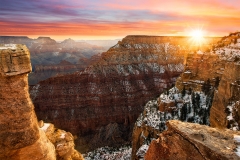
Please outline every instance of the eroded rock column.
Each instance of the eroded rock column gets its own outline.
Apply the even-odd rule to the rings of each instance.
[[[20,160],[25,159],[39,159],[50,160],[55,159],[55,150],[53,145],[49,141],[43,131],[40,131],[38,125],[37,120],[32,102],[29,96],[28,89],[28,73],[31,72],[30,55],[28,50],[25,45],[6,44],[4,45],[0,45],[0,159],[16,159]]]

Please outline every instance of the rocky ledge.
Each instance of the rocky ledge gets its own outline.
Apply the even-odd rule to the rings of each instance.
[[[186,159],[192,160],[211,159],[225,160],[230,159],[236,160],[240,158],[238,150],[239,144],[240,133],[236,131],[227,130],[221,130],[203,125],[192,123],[186,123],[176,120],[172,120],[167,122],[168,129],[160,134],[158,139],[152,141],[146,154],[145,157],[146,160],[161,159],[167,160]]]

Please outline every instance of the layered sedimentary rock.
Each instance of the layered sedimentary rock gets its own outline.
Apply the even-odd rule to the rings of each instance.
[[[29,52],[26,46],[11,44],[13,45],[0,45],[0,105],[0,125],[1,129],[0,134],[0,159],[17,159],[22,160],[31,159],[52,160],[56,159],[55,152],[55,148],[42,131],[39,131],[36,115],[35,114],[33,105],[28,93],[28,88],[27,73],[31,72],[30,58]]]
[[[83,151],[100,146],[108,145],[113,146],[127,142],[131,139],[131,129],[138,116],[143,110],[144,104],[149,100],[155,97],[174,84],[176,79],[183,70],[183,61],[186,50],[184,47],[189,39],[182,37],[132,36],[128,36],[121,41],[107,52],[103,53],[99,61],[87,68],[82,72],[77,73],[65,76],[58,76],[41,82],[32,88],[31,95],[36,108],[37,116],[47,122],[54,123],[57,127],[61,127],[66,130],[78,136],[77,143],[78,149]]]
[[[215,159],[223,160],[231,159],[236,160],[240,158],[237,154],[236,149],[238,146],[238,137],[240,137],[240,133],[229,130],[221,130],[202,125],[191,123],[181,122],[176,120],[172,120],[167,122],[168,129],[160,134],[158,139],[153,141],[150,145],[145,157],[146,160],[161,159],[171,160],[176,159],[190,159],[188,160]]]
[[[167,120],[174,119],[191,122],[210,125],[213,127],[223,128],[227,128],[235,130],[239,130],[239,103],[240,99],[239,94],[239,78],[240,72],[239,68],[240,46],[240,33],[234,33],[228,36],[223,37],[220,41],[213,45],[213,49],[210,51],[201,51],[189,52],[186,57],[185,67],[184,71],[177,80],[175,87],[164,93],[156,100],[150,101],[146,104],[144,112],[139,117],[135,124],[133,132],[132,153],[132,159],[139,159],[137,152],[141,146],[148,145],[151,140],[158,137],[157,134],[165,130],[165,124]]]

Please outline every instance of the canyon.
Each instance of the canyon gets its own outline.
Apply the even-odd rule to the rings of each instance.
[[[66,60],[62,60],[52,68],[44,66],[34,67],[38,73],[53,69],[59,72],[52,77],[39,82],[35,85],[30,85],[30,94],[35,107],[36,116],[28,94],[27,74],[31,71],[29,52],[25,46],[11,44],[0,46],[1,51],[2,77],[1,90],[12,91],[21,97],[15,96],[19,100],[12,104],[23,111],[11,109],[11,113],[16,112],[16,117],[8,117],[12,120],[2,121],[4,129],[6,129],[6,122],[13,121],[9,128],[19,128],[16,124],[22,124],[26,121],[27,125],[21,125],[24,129],[20,128],[19,135],[23,135],[24,140],[24,133],[32,134],[22,142],[17,135],[10,136],[9,141],[13,140],[20,144],[18,148],[5,147],[1,153],[3,158],[27,157],[34,155],[37,158],[43,156],[42,152],[46,152],[46,159],[84,159],[78,151],[85,152],[104,146],[118,147],[132,142],[132,149],[127,148],[122,153],[116,152],[116,156],[129,158],[128,152],[132,152],[132,159],[172,159],[176,158],[205,159],[238,159],[237,149],[240,137],[239,130],[239,94],[240,79],[239,75],[240,33],[235,33],[222,38],[209,38],[205,45],[199,46],[192,46],[188,37],[135,36],[127,36],[106,52],[98,54],[87,60],[85,70],[70,67],[72,63]],[[1,97],[3,101],[2,111],[6,113],[6,103],[10,103],[9,95],[2,92]],[[171,119],[202,124],[201,125],[176,121]],[[195,153],[193,158],[188,149]],[[14,131],[7,129],[7,134]],[[69,70],[68,74],[60,72]],[[97,149],[103,152],[108,152],[103,149]],[[36,115],[42,121],[37,121]],[[41,152],[35,149],[41,147]],[[26,149],[32,151],[27,154]],[[46,43],[52,43],[51,39]],[[22,119],[18,117],[23,114]],[[89,152],[88,157],[93,153]],[[26,103],[28,108],[24,108]],[[3,135],[7,136],[3,130]],[[107,154],[102,156],[112,156]]]
[[[0,129],[1,127],[0,136],[0,159],[11,160],[25,160],[29,159],[44,160],[67,159],[76,160],[82,160],[83,158],[81,154],[74,149],[74,145],[73,138],[71,134],[60,129],[57,135],[55,128],[50,136],[45,133],[48,127],[39,125],[29,93],[28,78],[28,74],[31,70],[30,55],[29,51],[25,45],[11,44],[1,44],[0,47],[0,102]],[[59,143],[61,143],[64,147],[62,153]],[[61,142],[58,134],[65,136],[61,138]],[[69,147],[68,143],[72,143]]]
[[[177,122],[178,125],[182,125],[182,128],[173,127],[168,120],[177,119],[183,121],[192,122],[207,125],[224,130],[227,128],[237,132],[233,132],[230,141],[234,138],[234,134],[239,134],[239,87],[240,74],[239,69],[240,47],[240,33],[236,32],[224,37],[214,45],[212,49],[208,51],[201,51],[189,52],[186,57],[186,61],[183,73],[177,78],[175,86],[169,90],[164,92],[157,98],[148,102],[145,106],[143,111],[138,118],[135,124],[133,132],[132,149],[132,159],[139,159],[144,158],[146,152],[146,159],[150,159],[155,156],[161,159],[174,159],[173,156],[184,156],[178,158],[190,157],[192,156],[184,153],[191,147],[182,141],[178,141],[179,137],[177,136],[188,135],[188,131],[182,135],[181,130],[185,130],[188,124]],[[196,124],[192,124],[193,132],[204,129],[202,127]],[[178,144],[174,146],[167,142],[160,141],[165,138],[169,141],[177,140]],[[214,143],[203,142],[205,150],[209,150]],[[216,159],[229,159],[228,154],[224,152],[218,154],[224,157],[219,157]],[[200,151],[199,159],[210,158],[211,155],[204,155],[204,157]],[[178,150],[177,145],[184,146],[188,146],[187,148]],[[231,149],[231,154],[235,156],[237,153],[233,153],[237,148],[235,145],[235,148]],[[197,143],[195,139],[189,141],[196,146]],[[180,154],[172,154],[175,152],[167,152],[171,150],[174,150]],[[225,135],[225,131],[216,131],[220,133]],[[215,142],[220,146],[221,146],[221,142]],[[213,150],[208,152],[215,154]],[[172,138],[168,135],[174,135]],[[234,143],[238,143],[235,139]],[[231,159],[238,159],[236,157]],[[197,157],[191,157],[194,158],[198,159]]]
[[[77,136],[76,143],[78,151],[85,152],[103,146],[119,146],[130,142],[132,138],[131,133],[134,124],[137,118],[142,111],[146,102],[154,98],[175,84],[176,79],[183,71],[184,58],[186,51],[197,48],[197,46],[191,46],[188,37],[172,37],[150,36],[127,36],[106,52],[102,53],[100,59],[82,71],[77,72],[73,74],[56,76],[40,82],[31,88],[31,95],[38,118],[51,123],[68,131]],[[204,46],[207,50],[210,46],[211,42],[217,41],[213,38],[209,38],[209,44]]]

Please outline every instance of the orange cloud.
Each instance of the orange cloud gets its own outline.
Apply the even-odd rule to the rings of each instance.
[[[30,36],[53,35],[61,37],[67,36],[72,37],[72,36],[85,37],[96,36],[101,37],[105,36],[118,37],[134,34],[155,35],[188,35],[189,29],[196,27],[200,27],[206,30],[207,35],[222,36],[239,29],[240,23],[240,9],[237,7],[240,6],[240,1],[236,0],[229,1],[219,0],[170,0],[166,1],[152,0],[135,0],[131,1],[123,0],[115,0],[117,1],[107,0],[103,1],[93,0],[91,2],[85,1],[77,1],[69,0],[68,3],[62,0],[56,1],[51,1],[42,0],[49,3],[42,3],[38,1],[30,1],[32,0],[21,1],[13,0],[15,3],[4,1],[3,7],[0,6],[0,35],[26,35]]]

